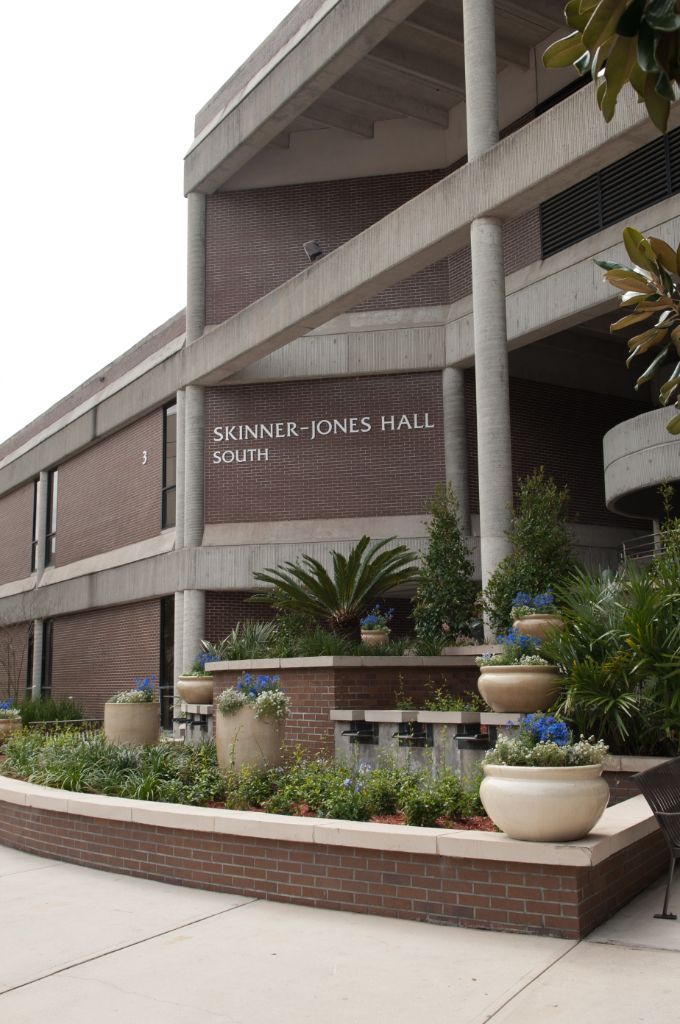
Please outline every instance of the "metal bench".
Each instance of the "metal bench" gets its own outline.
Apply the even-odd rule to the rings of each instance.
[[[678,915],[667,912],[676,858],[680,857],[680,756],[672,760],[637,774],[633,778],[650,806],[670,847],[670,862],[663,911],[659,914],[654,914],[655,918],[676,920]]]

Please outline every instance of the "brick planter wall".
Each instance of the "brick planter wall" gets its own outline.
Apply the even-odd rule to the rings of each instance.
[[[223,669],[213,668],[215,698],[225,689],[234,685],[243,672],[274,674],[279,676],[283,687],[291,700],[292,710],[286,723],[285,744],[289,749],[299,746],[312,753],[333,751],[333,725],[328,716],[333,708],[374,709],[394,708],[398,691],[419,707],[432,695],[432,690],[440,687],[446,692],[459,695],[476,690],[478,671],[471,658],[383,658],[370,657],[352,657],[268,660],[248,662],[222,662]]]
[[[184,808],[54,791],[0,778],[0,843],[35,854],[92,867],[180,885],[334,909],[493,930],[581,938],[655,880],[667,865],[667,847],[641,799],[606,811],[602,830],[577,844],[517,843],[499,835],[292,818],[198,808]]]

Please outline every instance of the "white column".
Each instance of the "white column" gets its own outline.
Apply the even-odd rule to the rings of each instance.
[[[41,471],[39,476],[37,488],[36,515],[37,536],[36,559],[36,572],[39,579],[45,567],[46,555],[46,535],[47,513],[48,485],[48,475],[47,471]]]
[[[44,633],[43,624],[43,620],[37,619],[33,621],[33,657],[31,687],[31,696],[34,701],[40,697],[42,684],[43,640]]]
[[[470,533],[468,466],[467,457],[467,440],[464,391],[464,375],[461,369],[447,366],[442,373],[442,393],[446,483],[450,484],[458,500],[461,525],[465,533]]]
[[[189,668],[192,662],[201,652],[201,642],[205,637],[205,591],[200,590],[185,590],[183,602],[183,653],[185,668]]]
[[[509,383],[502,235],[502,223],[496,218],[486,217],[473,221],[471,228],[471,251],[477,416],[480,518],[480,551],[483,587],[500,560],[511,550],[505,533],[511,523],[512,483]],[[471,162],[498,142],[498,116],[494,8],[493,0],[463,0],[468,158]]]
[[[177,678],[188,667],[184,662],[184,646],[183,642],[184,624],[184,591],[180,590],[175,593],[174,612],[174,636],[173,655],[174,665],[175,687]],[[178,695],[175,691],[175,700]]]
[[[182,543],[185,548],[199,547],[202,543],[204,523],[204,388],[190,384],[185,390],[183,406],[183,434],[184,438],[182,474],[183,504],[182,529]],[[202,194],[192,193],[188,196],[187,292],[186,316],[187,326],[187,346],[197,341],[205,330],[205,286],[206,282],[205,231],[206,199]],[[185,590],[180,606],[182,613],[181,645],[182,668],[187,668],[200,651],[200,641],[205,637],[205,591]]]
[[[176,492],[175,535],[175,549],[179,551],[184,545],[184,512],[185,490],[185,433],[184,429],[185,397],[184,390],[178,390],[176,396]]]

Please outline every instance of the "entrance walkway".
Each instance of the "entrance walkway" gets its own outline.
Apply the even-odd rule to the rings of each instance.
[[[655,921],[651,915],[662,906],[662,881],[582,942],[477,931],[320,910],[176,887],[55,862],[0,847],[0,1020],[9,1024],[187,1024],[376,1024],[486,1024],[656,1024],[677,1019],[680,996],[680,922]],[[680,913],[680,883],[671,906]]]

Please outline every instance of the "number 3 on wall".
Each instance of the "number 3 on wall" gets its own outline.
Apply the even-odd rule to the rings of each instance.
[[[148,462],[148,452],[147,450],[143,450],[142,455],[142,465],[146,465]]]

